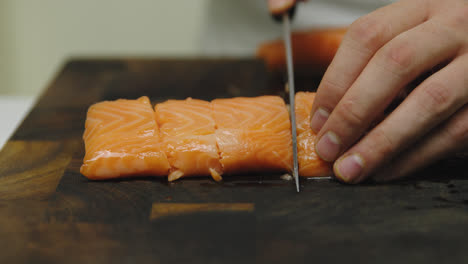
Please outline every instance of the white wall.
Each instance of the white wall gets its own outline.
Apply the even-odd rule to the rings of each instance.
[[[150,55],[154,56],[185,55],[195,55],[199,53],[199,37],[207,0],[57,0],[0,0],[0,94],[18,94],[33,95],[41,91],[66,59],[74,55],[122,55]]]

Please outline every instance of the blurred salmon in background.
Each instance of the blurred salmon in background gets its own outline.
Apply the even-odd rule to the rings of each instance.
[[[338,28],[318,29],[292,33],[292,45],[295,70],[298,74],[323,74],[332,60],[347,30],[347,27],[342,27]],[[263,59],[268,69],[273,72],[282,72],[286,70],[286,62],[284,44],[283,39],[279,39],[263,43],[259,45],[256,53],[257,57]]]

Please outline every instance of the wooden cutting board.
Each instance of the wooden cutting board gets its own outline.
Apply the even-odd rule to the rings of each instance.
[[[293,182],[281,180],[278,175],[249,175],[226,178],[221,185],[208,178],[190,179],[169,183],[164,179],[139,179],[97,182],[89,181],[79,173],[84,147],[81,139],[87,107],[98,101],[149,96],[155,103],[171,98],[182,99],[189,96],[204,99],[282,93],[282,79],[268,75],[260,61],[246,59],[198,60],[148,60],[142,59],[102,60],[78,59],[69,61],[41,97],[27,117],[0,153],[0,263],[308,263],[315,262],[408,263],[462,263],[468,258],[468,157],[464,155],[441,162],[419,173],[422,177],[381,185],[368,184],[349,186],[333,181],[302,180],[302,193],[296,194]],[[298,88],[309,89],[314,88],[318,80],[298,80]]]

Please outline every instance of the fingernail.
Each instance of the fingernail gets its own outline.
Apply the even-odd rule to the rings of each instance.
[[[327,120],[329,116],[329,112],[322,108],[319,108],[313,115],[310,122],[310,126],[312,130],[316,133],[318,133],[323,126]]]
[[[364,161],[362,157],[360,155],[356,154],[351,154],[353,155],[346,156],[345,158],[341,159],[336,163],[335,164],[334,168],[336,176],[346,182],[351,182],[354,180],[359,178],[362,172],[364,165]]]
[[[338,156],[340,152],[340,140],[338,136],[333,132],[329,131],[323,136],[321,138],[318,142],[316,146],[316,151],[319,156],[324,160],[330,162],[335,160]]]

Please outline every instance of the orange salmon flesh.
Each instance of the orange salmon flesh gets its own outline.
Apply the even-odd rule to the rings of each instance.
[[[277,96],[261,96],[252,98],[242,97],[223,99],[216,99],[210,102],[191,98],[184,100],[170,100],[157,104],[153,110],[148,97],[142,97],[136,100],[127,100],[105,101],[92,105],[88,110],[83,138],[86,152],[80,172],[88,179],[97,180],[137,176],[168,176],[169,181],[191,176],[210,176],[217,181],[222,180],[222,175],[242,174],[258,172],[290,172],[292,167],[292,148],[291,125],[287,108],[283,100]],[[315,177],[332,175],[331,164],[321,160],[315,152],[314,142],[316,136],[309,126],[310,115],[315,93],[299,92],[296,96],[296,106],[295,111],[297,124],[299,175],[305,177]]]

